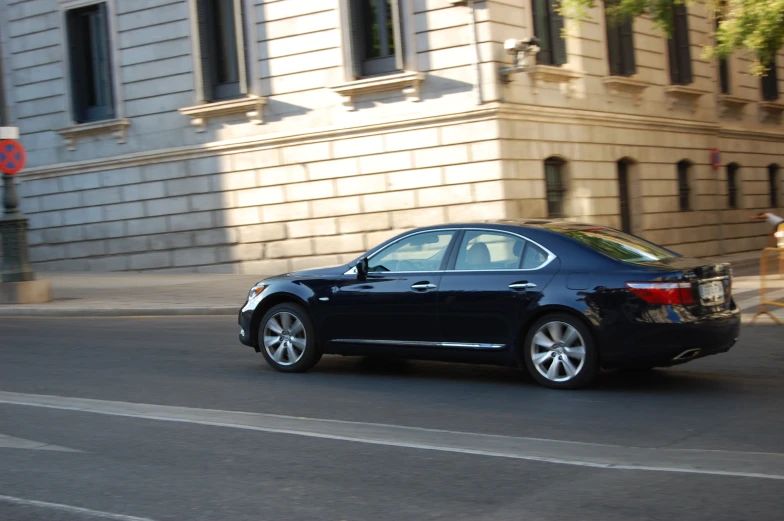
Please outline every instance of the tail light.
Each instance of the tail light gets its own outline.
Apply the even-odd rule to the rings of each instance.
[[[695,303],[693,288],[692,283],[686,282],[630,282],[626,284],[630,291],[650,304],[663,305],[687,305]]]

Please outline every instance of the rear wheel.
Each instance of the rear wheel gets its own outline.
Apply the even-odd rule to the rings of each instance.
[[[316,339],[315,331],[307,311],[301,306],[291,303],[283,303],[274,306],[266,312],[260,323],[258,335],[259,347],[267,363],[274,369],[284,372],[303,372],[312,368],[321,358]]]
[[[587,327],[577,319],[565,313],[553,313],[540,318],[530,328],[523,346],[523,356],[526,367],[533,378],[543,386],[558,389],[572,389],[586,385],[593,379],[598,371],[598,354],[591,334]]]

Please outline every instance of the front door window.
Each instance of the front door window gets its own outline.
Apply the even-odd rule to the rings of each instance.
[[[368,264],[370,273],[383,272],[429,272],[441,270],[446,254],[455,231],[435,231],[416,234],[404,238],[385,248],[370,258]]]

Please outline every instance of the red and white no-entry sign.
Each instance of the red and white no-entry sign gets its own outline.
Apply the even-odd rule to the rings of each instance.
[[[18,141],[10,140],[0,141],[0,172],[7,174],[15,174],[21,171],[25,165],[27,160],[25,149]]]

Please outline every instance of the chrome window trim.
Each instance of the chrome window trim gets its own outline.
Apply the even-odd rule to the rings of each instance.
[[[500,350],[505,348],[507,344],[473,343],[449,342],[408,341],[361,339],[334,339],[329,342],[336,343],[361,344],[364,345],[385,345],[407,347],[422,347],[445,348],[467,349],[480,350]]]
[[[441,273],[462,273],[503,272],[528,272],[541,270],[550,264],[557,256],[541,244],[518,233],[509,231],[492,228],[448,228],[442,229],[425,230],[406,235],[391,243],[387,246],[391,246],[402,240],[412,236],[424,233],[448,231],[481,231],[512,235],[529,242],[544,250],[548,256],[544,263],[535,268],[499,269],[467,270],[454,270],[408,271],[399,271],[377,272],[374,273],[393,274]],[[355,265],[342,275],[356,275],[357,272]],[[372,256],[368,258],[369,260],[384,250],[380,250]],[[457,245],[458,248],[462,245]]]

